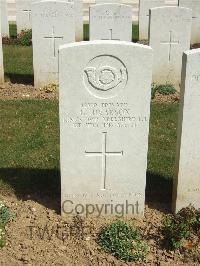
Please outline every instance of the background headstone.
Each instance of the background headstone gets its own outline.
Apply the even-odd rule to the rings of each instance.
[[[1,33],[2,37],[9,37],[9,26],[8,19],[7,8],[7,4],[6,0],[1,0],[0,2],[1,18]]]
[[[149,22],[149,12],[150,8],[159,7],[164,6],[165,4],[165,0],[140,0],[139,5],[139,40],[148,40],[148,36]]]
[[[93,42],[71,44],[62,46],[59,52],[59,87],[60,97],[59,102],[60,118],[61,171],[62,203],[62,210],[63,214],[69,213],[71,207],[74,211],[70,213],[75,215],[75,207],[79,204],[91,204],[94,208],[109,204],[113,205],[113,213],[108,210],[108,214],[116,214],[117,212],[115,208],[117,204],[123,204],[125,213],[127,204],[134,204],[134,214],[143,215],[144,209],[147,159],[149,122],[151,90],[152,64],[152,48],[128,42],[108,41],[91,41]],[[128,214],[132,214],[132,207],[127,208]],[[102,215],[106,215],[105,208]],[[82,214],[87,214],[85,209]],[[72,206],[69,201],[73,202]]]
[[[190,48],[191,25],[192,21],[192,10],[186,8],[174,7],[162,7],[150,9],[150,32],[149,45],[153,48],[154,52],[153,79],[156,84],[165,84],[167,83],[172,84],[178,89],[180,84],[181,78],[182,56],[184,51],[189,50]]]
[[[51,83],[58,83],[58,51],[59,45],[75,41],[75,25],[73,4],[65,1],[51,1],[43,0],[45,1],[35,2],[32,5],[32,29],[33,51],[33,58],[34,76],[35,86],[38,87],[44,86]]]
[[[82,41],[83,39],[83,0],[66,0],[69,2],[74,4],[75,21],[75,39],[78,43],[78,41]]]
[[[198,209],[200,208],[200,115],[199,117],[200,109],[200,49],[185,52],[183,58],[182,81],[181,96],[179,120],[177,150],[177,170],[174,183],[173,200],[173,210],[177,212],[182,208],[191,204]]]
[[[4,73],[3,58],[2,43],[1,30],[1,21],[0,23],[0,84],[4,83]]]
[[[115,4],[101,4],[97,5],[90,6],[90,40],[111,40],[132,41],[132,7],[127,5]]]
[[[16,12],[17,28],[17,32],[20,33],[21,31],[26,29],[27,30],[32,28],[31,15],[31,4],[32,0],[17,0],[16,3]]]
[[[200,1],[198,0],[179,0],[179,6],[188,8],[192,9],[192,25],[191,42],[192,44],[199,43],[200,43]]]

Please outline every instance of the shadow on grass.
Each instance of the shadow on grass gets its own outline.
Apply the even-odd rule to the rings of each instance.
[[[19,199],[25,200],[30,199],[35,201],[41,204],[50,209],[54,210],[58,213],[60,213],[60,171],[57,169],[34,169],[12,168],[2,168],[0,171],[0,194],[8,194],[13,192],[17,197]],[[30,195],[30,197],[26,196]]]
[[[57,169],[30,169],[16,168],[2,168],[0,171],[0,193],[9,192],[9,190],[14,192],[15,195],[20,199],[26,200],[28,195],[30,195],[30,199],[40,203],[46,207],[54,210],[58,213],[60,213],[60,171]],[[149,172],[147,172],[146,198],[146,202],[149,207],[155,208],[161,211],[169,211],[171,205],[172,187],[172,179],[167,179],[162,176]]]
[[[24,84],[33,85],[34,83],[34,77],[33,75],[25,74],[19,74],[5,73],[6,78],[10,80],[9,81],[13,83]]]
[[[171,210],[172,189],[173,185],[173,180],[161,175],[151,172],[147,171],[146,188],[146,203],[147,203],[149,207],[155,208],[162,211],[167,211]],[[163,209],[162,205],[163,207],[164,204],[167,208]]]

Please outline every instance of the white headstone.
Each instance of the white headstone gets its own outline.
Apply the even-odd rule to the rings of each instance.
[[[75,20],[75,40],[78,41],[82,41],[83,39],[83,0],[67,0],[68,2],[72,2],[74,4]]]
[[[162,7],[150,9],[150,36],[149,45],[153,48],[154,52],[153,79],[156,84],[163,84],[167,83],[172,84],[177,88],[179,88],[181,77],[182,56],[184,51],[189,50],[190,46],[191,25],[192,21],[192,12],[190,9],[177,7]]]
[[[2,43],[1,30],[1,26],[0,28],[0,84],[4,83],[4,71],[3,62],[3,58]],[[1,25],[1,21],[0,24]]]
[[[9,28],[8,17],[7,8],[7,4],[6,0],[1,0],[0,2],[1,18],[1,31],[2,37],[9,37]]]
[[[90,40],[111,40],[132,41],[132,7],[127,5],[115,4],[100,4],[96,5],[90,6]]]
[[[159,7],[164,6],[165,4],[165,0],[140,0],[139,3],[139,40],[148,40],[148,36],[149,22],[149,12],[150,8]]]
[[[92,41],[65,45],[60,48],[59,55],[59,61],[60,119],[61,168],[62,206],[62,214],[74,214],[84,206],[82,214],[87,215],[86,204],[91,204],[90,209],[103,208],[101,215],[114,214],[124,207],[124,215],[129,214],[143,215],[144,209],[148,140],[149,117],[150,111],[150,94],[152,71],[152,48],[128,42],[110,41]],[[110,205],[106,214],[105,203]]]
[[[199,116],[200,110],[200,49],[185,52],[183,58],[182,81],[181,96],[179,120],[177,150],[177,171],[174,183],[173,200],[173,209],[176,213],[182,208],[186,207],[191,204],[198,209],[200,208],[200,114]]]
[[[40,87],[52,83],[58,83],[58,51],[59,45],[75,41],[75,25],[73,4],[65,1],[48,0],[37,2],[32,4],[32,29],[33,51],[33,59],[34,75],[35,87]]]
[[[31,15],[31,4],[32,0],[16,0],[16,12],[17,32],[19,33],[23,30],[27,30],[32,28]]]
[[[192,44],[199,43],[200,43],[200,1],[198,0],[179,0],[179,6],[188,8],[192,9],[193,14],[192,17],[192,29],[191,42]]]

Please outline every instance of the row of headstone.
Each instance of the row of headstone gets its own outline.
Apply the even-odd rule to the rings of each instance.
[[[149,119],[150,115],[151,84],[153,61],[153,52],[150,47],[128,42],[106,41],[93,41],[86,43],[75,43],[61,46],[59,53],[59,92],[61,162],[62,214],[66,215],[79,213],[84,215],[95,214],[100,216],[108,214],[119,215],[143,215],[144,211],[148,142]],[[196,208],[200,208],[200,118],[199,114],[200,110],[200,49],[184,52],[183,61],[180,118],[177,146],[177,171],[174,183],[173,206],[175,212],[191,204]]]
[[[32,28],[32,9],[31,7],[34,2],[42,2],[47,0],[37,1],[39,0],[17,0],[16,2],[17,26],[17,32],[19,33],[23,30],[27,30]],[[70,3],[73,5],[74,13],[75,25],[66,25],[67,28],[71,27],[75,27],[75,40],[78,41],[82,41],[83,39],[83,4],[82,0],[61,0],[64,2]],[[53,17],[57,17],[56,13],[50,15]],[[51,9],[54,10],[54,9],[55,8]]]
[[[150,9],[152,8],[165,6],[165,0],[140,0],[139,11],[139,40],[148,40],[149,36],[149,22],[150,24],[149,15]],[[192,16],[192,23],[191,40],[191,44],[198,43],[200,43],[200,1],[198,0],[179,0],[178,5],[181,7],[183,7],[191,9],[193,13]]]
[[[33,34],[32,38],[33,42],[33,56],[35,83],[36,88],[51,83],[57,83],[58,77],[58,58],[57,54],[59,45],[75,41],[74,24],[75,22],[73,4],[62,0],[60,1],[42,1],[33,3]],[[178,90],[181,79],[182,53],[190,48],[190,39],[192,19],[192,9],[176,7],[161,7],[159,8],[154,8],[150,10],[150,18],[149,45],[154,49],[153,77],[153,81],[157,84],[162,84],[169,83],[174,85]],[[90,8],[90,40],[112,40],[131,41],[132,37],[131,7],[125,5],[113,4],[106,4],[102,5],[95,5]],[[57,14],[55,16],[50,14]]]

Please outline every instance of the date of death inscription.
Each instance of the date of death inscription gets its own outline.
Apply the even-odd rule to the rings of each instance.
[[[143,127],[149,121],[148,115],[143,115],[136,113],[135,108],[131,107],[128,103],[123,103],[114,102],[110,103],[82,103],[80,106],[78,111],[72,115],[71,111],[70,114],[65,111],[62,115],[62,122],[73,128],[132,128]]]

